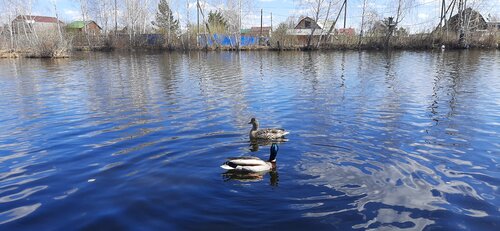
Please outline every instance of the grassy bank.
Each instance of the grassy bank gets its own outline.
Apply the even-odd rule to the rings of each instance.
[[[324,41],[312,40],[313,46],[308,48],[297,39],[292,36],[278,36],[271,39],[268,45],[257,45],[240,47],[230,46],[197,46],[195,37],[183,36],[172,39],[167,39],[160,37],[154,39],[144,35],[133,37],[128,35],[114,36],[95,36],[73,35],[42,34],[32,38],[20,36],[16,41],[14,49],[9,48],[8,41],[4,40],[0,49],[0,58],[17,58],[21,57],[36,58],[65,58],[70,57],[72,51],[84,51],[141,50],[186,51],[190,50],[211,51],[217,50],[230,51],[246,51],[267,50],[276,51],[299,50],[384,50],[388,49],[399,50],[424,50],[441,49],[442,45],[448,49],[462,49],[466,48],[483,49],[500,49],[500,32],[489,32],[487,33],[475,33],[467,37],[467,47],[459,46],[456,34],[441,35],[433,34],[421,34],[391,37],[388,44],[385,36],[332,36],[328,42]]]

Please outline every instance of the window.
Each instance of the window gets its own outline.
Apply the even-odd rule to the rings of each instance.
[[[306,30],[307,29],[310,29],[311,27],[311,22],[309,21],[304,21],[305,25]]]

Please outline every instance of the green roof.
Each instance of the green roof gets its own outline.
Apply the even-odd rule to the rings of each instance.
[[[69,29],[81,29],[85,27],[85,24],[88,24],[94,21],[86,21],[86,23],[83,21],[74,21],[67,25],[68,30]],[[99,25],[98,27],[100,28]]]
[[[84,27],[85,25],[84,21],[75,21],[71,22],[71,23],[67,25],[67,28],[74,29],[80,29]]]

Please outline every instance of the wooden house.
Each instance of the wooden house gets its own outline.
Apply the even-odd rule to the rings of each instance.
[[[467,27],[469,31],[484,30],[488,29],[488,26],[486,21],[480,13],[470,8],[466,8],[462,13],[462,19],[466,20],[465,23],[467,23]],[[449,21],[447,21],[445,27],[447,27],[452,31],[456,31],[457,33],[460,29],[460,16],[459,14],[455,14],[455,15],[451,17]]]
[[[66,31],[72,33],[82,33],[86,31],[90,34],[95,35],[99,35],[102,28],[94,21],[90,20],[88,21],[74,21],[67,25],[66,27]]]
[[[315,20],[309,17],[304,17],[298,22],[294,29],[322,29]]]
[[[52,32],[57,31],[59,27],[63,27],[64,23],[56,18],[54,17],[43,16],[27,15],[18,15],[12,22],[13,33],[17,34],[24,33],[32,33],[37,32],[35,33],[46,32]]]

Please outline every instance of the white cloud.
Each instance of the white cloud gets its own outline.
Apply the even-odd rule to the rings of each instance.
[[[424,20],[429,18],[429,15],[425,13],[418,13],[417,17],[420,19],[424,19]]]
[[[80,11],[69,9],[64,9],[63,12],[63,19],[74,20],[78,20],[82,18],[81,15]]]

